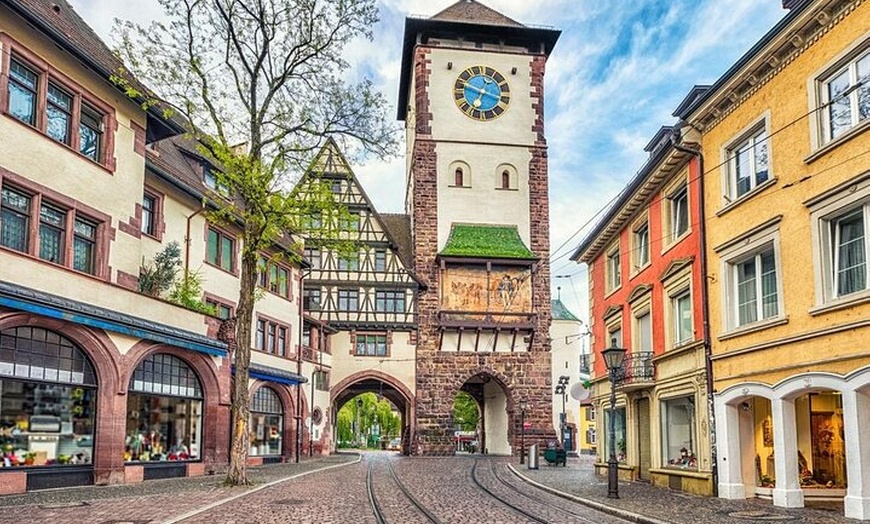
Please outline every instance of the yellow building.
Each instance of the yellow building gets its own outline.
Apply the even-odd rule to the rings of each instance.
[[[776,506],[801,507],[809,498],[843,499],[846,516],[870,521],[870,278],[867,254],[870,249],[870,154],[870,4],[859,0],[784,1],[788,14],[712,86],[697,88],[678,110],[686,140],[700,140],[703,146],[706,241],[715,407],[719,496],[724,498],[771,497]]]
[[[591,400],[581,402],[580,413],[580,427],[578,436],[579,452],[582,454],[588,454],[592,455],[596,454],[597,446],[597,437],[595,423],[596,416],[595,407]]]

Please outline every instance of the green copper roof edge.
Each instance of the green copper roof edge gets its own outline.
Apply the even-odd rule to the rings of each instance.
[[[533,260],[537,258],[521,239],[516,226],[465,224],[453,224],[447,241],[439,256],[451,256],[473,258],[489,258]]]

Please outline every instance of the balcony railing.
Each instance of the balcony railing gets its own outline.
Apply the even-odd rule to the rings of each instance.
[[[655,376],[655,367],[653,361],[653,352],[634,352],[626,355],[623,367],[617,374],[617,387],[624,390],[639,389],[649,387],[654,384]]]

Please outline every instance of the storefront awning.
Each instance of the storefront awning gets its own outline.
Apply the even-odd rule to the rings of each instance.
[[[227,356],[227,344],[203,335],[89,304],[72,300],[7,282],[0,282],[0,305],[10,308],[130,336],[167,344],[181,348],[222,357]]]
[[[288,385],[296,385],[309,382],[307,378],[298,374],[289,371],[260,364],[251,363],[249,367],[249,377],[261,380]],[[233,374],[235,374],[235,366],[233,366]]]

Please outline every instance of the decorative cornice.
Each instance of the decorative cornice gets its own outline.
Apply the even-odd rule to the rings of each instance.
[[[639,284],[633,288],[627,298],[627,302],[632,302],[640,298],[649,293],[652,288],[652,284]]]
[[[715,93],[695,111],[690,120],[694,127],[705,132],[715,127],[781,72],[860,5],[865,0],[832,0],[814,13],[807,12],[805,16],[796,20],[796,24],[786,28],[772,40],[771,44],[758,52],[745,67]]]
[[[694,260],[694,256],[690,256],[688,257],[672,260],[662,273],[659,278],[660,281],[664,281],[675,275],[686,267],[692,264]]]

